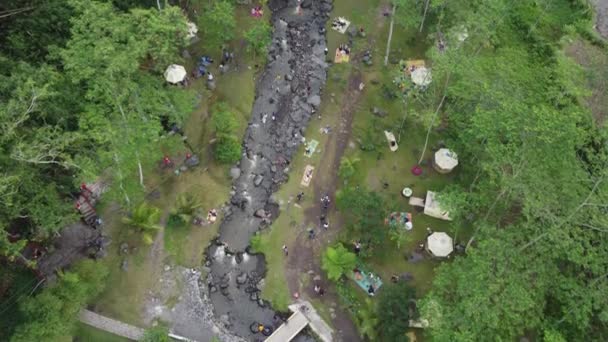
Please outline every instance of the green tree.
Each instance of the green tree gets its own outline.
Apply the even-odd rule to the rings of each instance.
[[[381,289],[377,308],[378,322],[378,333],[380,340],[390,342],[394,341],[397,342],[408,341],[406,334],[409,327],[409,320],[416,317],[411,317],[410,308],[410,303],[415,297],[415,290],[404,283],[400,282],[395,284],[388,284]]]
[[[233,134],[236,129],[238,128],[238,124],[233,113],[225,102],[220,102],[215,104],[213,108],[212,121],[212,125],[217,135],[218,134]]]
[[[240,142],[236,136],[232,135],[220,135],[215,143],[214,150],[214,155],[217,161],[221,162],[219,163],[229,164],[233,163],[237,161],[241,158],[241,146]]]
[[[333,247],[328,247],[323,255],[322,262],[322,267],[327,273],[328,278],[335,281],[339,280],[341,276],[353,269],[356,264],[356,255],[346,249],[343,245],[339,243]]]
[[[227,104],[220,102],[213,109],[212,123],[216,134],[216,140],[214,146],[214,156],[217,161],[228,164],[238,161],[241,157],[241,145],[239,140],[235,134],[238,124],[233,113],[228,108]]]
[[[366,298],[364,303],[361,307],[356,310],[356,320],[360,335],[363,337],[373,341],[377,339],[378,333],[377,327],[379,322],[377,311],[374,303],[370,298]]]
[[[58,282],[50,288],[46,288],[33,297],[27,297],[20,302],[19,309],[27,319],[18,327],[12,337],[10,342],[43,341],[52,341],[69,336],[75,325],[79,311],[90,300],[94,298],[103,290],[108,273],[107,267],[92,260],[86,260],[75,265],[71,271],[60,273]]]
[[[190,192],[185,192],[187,193],[182,193],[177,196],[173,209],[171,210],[171,214],[179,217],[182,222],[189,224],[192,220],[194,216],[197,212],[202,206],[202,204],[198,198],[194,194]]]
[[[255,23],[249,30],[244,33],[244,37],[248,44],[247,49],[253,53],[254,58],[258,55],[265,55],[267,48],[270,44],[272,40],[272,27],[267,21],[261,20]]]
[[[161,229],[163,228],[159,224],[161,213],[160,209],[149,205],[144,202],[142,202],[139,206],[135,207],[131,212],[130,216],[123,217],[122,222],[132,227],[140,229],[143,233],[143,238],[145,243],[150,244],[154,241],[150,233]]]
[[[408,233],[407,231],[402,228],[396,227],[398,228],[387,228],[389,229],[389,233],[388,233],[390,240],[394,242],[396,245],[397,249],[401,249],[406,243],[410,241],[413,235]]]
[[[169,336],[168,337],[169,331],[166,327],[160,325],[146,330],[144,335],[141,341],[146,342],[170,342],[171,340]]]
[[[208,46],[218,46],[229,41],[234,37],[236,25],[235,10],[234,6],[231,1],[223,0],[219,0],[211,3],[205,8],[203,13],[199,19],[199,25],[202,29],[203,34],[203,38],[206,42]]]
[[[338,174],[343,180],[347,181],[353,177],[357,174],[359,168],[358,166],[360,162],[359,158],[353,156],[350,158],[346,157],[342,157],[340,161],[340,165],[339,167]]]
[[[381,197],[377,193],[363,189],[353,187],[349,187],[339,191],[337,195],[337,207],[343,214],[346,221],[347,227],[351,233],[367,243],[367,249],[371,251],[384,243],[388,238],[388,231],[383,223],[386,216],[390,209]]]

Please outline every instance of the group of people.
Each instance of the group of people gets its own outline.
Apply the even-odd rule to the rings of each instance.
[[[350,55],[350,47],[346,44],[340,44],[338,50],[341,54],[348,55]]]
[[[258,18],[263,16],[263,10],[261,5],[257,5],[251,9],[251,15],[254,17]]]

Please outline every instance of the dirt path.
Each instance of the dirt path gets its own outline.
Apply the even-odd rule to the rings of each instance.
[[[323,175],[315,178],[312,183],[315,205],[305,210],[305,221],[306,227],[319,227],[322,210],[319,199],[327,193],[333,202],[329,209],[332,210],[339,179],[337,171],[342,157],[348,145],[352,131],[352,124],[358,101],[361,97],[363,91],[359,91],[359,86],[362,81],[362,76],[359,70],[353,70],[348,81],[348,88],[344,97],[346,101],[339,113],[339,122],[338,127],[334,134],[329,137],[321,159],[323,161],[318,167],[317,175]],[[299,292],[313,298],[318,296],[313,289],[313,285],[309,284],[305,288],[301,288],[301,276],[313,273],[317,275],[323,274],[320,267],[321,253],[327,244],[335,239],[342,225],[342,222],[331,222],[330,229],[319,234],[317,238],[311,241],[305,233],[298,236],[296,240],[294,252],[290,254],[286,271],[289,288],[291,292]],[[359,341],[360,339],[356,328],[349,318],[349,314],[341,309],[338,305],[338,298],[334,288],[325,278],[319,282],[328,290],[322,298],[334,311],[332,324],[337,331],[336,341]]]

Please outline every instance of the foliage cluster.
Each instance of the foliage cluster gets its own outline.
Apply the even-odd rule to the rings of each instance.
[[[43,240],[77,218],[72,202],[79,183],[96,181],[102,173],[112,182],[107,197],[130,207],[142,201],[145,192],[142,169],[150,169],[155,162],[149,157],[180,148],[182,141],[164,136],[162,122],[181,123],[185,114],[191,111],[193,101],[190,93],[165,86],[161,73],[168,64],[179,60],[178,51],[185,43],[187,30],[186,19],[178,7],[168,6],[162,10],[134,7],[118,9],[108,2],[73,0],[33,1],[31,12],[12,15],[0,24],[7,35],[3,35],[0,50],[0,127],[3,133],[0,139],[0,220],[0,254],[13,258],[18,255],[21,245],[9,243],[9,231],[12,239]],[[20,9],[18,1],[9,1],[3,9]]]
[[[109,272],[103,265],[91,260],[84,260],[77,264],[69,271],[60,274],[57,283],[34,296],[27,297],[19,303],[19,314],[24,315],[24,321],[17,328],[10,340],[11,342],[48,341],[58,340],[70,335],[77,320],[77,316],[81,308],[90,300],[96,297],[105,288],[105,279]]]
[[[333,247],[328,247],[322,258],[322,269],[326,272],[329,279],[335,281],[339,280],[344,275],[356,267],[356,255],[345,248],[342,244],[339,243]]]
[[[362,241],[366,246],[367,253],[382,253],[381,245],[388,239],[388,231],[383,223],[385,218],[390,211],[382,197],[378,194],[372,191],[355,187],[347,187],[338,192],[336,201],[337,207],[344,215],[349,235]]]
[[[431,293],[424,300],[423,314],[431,323],[429,333],[435,341],[499,340],[513,340],[533,332],[540,338],[574,340],[604,340],[608,333],[608,303],[604,294],[608,289],[608,246],[605,235],[608,223],[604,205],[607,199],[606,172],[608,151],[605,126],[596,125],[583,100],[588,91],[580,80],[580,68],[561,53],[560,39],[569,29],[589,21],[588,10],[578,2],[562,1],[513,2],[502,0],[485,0],[473,2],[431,1],[428,9],[429,21],[444,36],[445,50],[431,48],[427,55],[433,60],[433,81],[424,99],[430,102],[430,115],[441,114],[442,120],[422,118],[427,123],[447,122],[446,143],[460,155],[459,175],[454,185],[446,189],[444,199],[462,225],[470,226],[473,231],[466,255],[438,268]]]
[[[233,114],[225,103],[220,102],[213,107],[212,121],[215,132],[216,139],[214,147],[214,156],[217,161],[228,164],[233,163],[239,160],[241,156],[241,146],[239,138],[235,134],[237,127],[237,122]]]

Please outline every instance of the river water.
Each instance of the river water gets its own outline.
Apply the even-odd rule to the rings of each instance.
[[[320,95],[327,77],[325,25],[332,8],[331,0],[302,0],[298,11],[298,0],[273,0],[268,3],[272,11],[273,39],[268,55],[268,63],[258,80],[251,118],[243,142],[244,154],[237,167],[232,172],[235,177],[231,202],[227,215],[220,227],[220,238],[208,248],[206,265],[210,270],[207,283],[216,318],[236,334],[248,340],[263,339],[262,335],[251,333],[250,326],[255,322],[272,325],[275,314],[268,303],[258,298],[261,282],[265,273],[265,261],[263,255],[253,255],[246,252],[252,235],[278,216],[278,205],[272,200],[272,195],[287,178],[291,157],[301,143],[304,131],[311,116],[320,104]]]

